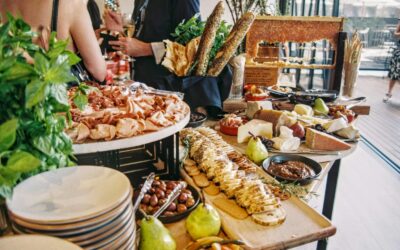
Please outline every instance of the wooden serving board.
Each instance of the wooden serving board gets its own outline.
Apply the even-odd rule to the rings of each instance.
[[[230,239],[239,239],[245,242],[247,249],[284,249],[301,245],[329,237],[336,233],[336,228],[329,220],[309,206],[301,200],[295,197],[291,197],[290,199],[282,202],[282,206],[286,213],[286,219],[281,225],[275,226],[263,226],[256,223],[249,217],[243,220],[239,220],[216,208],[221,216],[223,230]],[[180,169],[181,175],[185,181],[189,184],[197,188],[192,178],[182,169]],[[228,199],[225,195],[221,193],[215,196],[204,193],[207,202],[211,204],[213,200],[219,197]],[[272,178],[260,169],[257,170],[259,175],[268,179]]]

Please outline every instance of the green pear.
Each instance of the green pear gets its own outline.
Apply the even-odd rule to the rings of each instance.
[[[218,234],[220,230],[221,224],[221,220],[219,215],[215,208],[208,204],[200,203],[195,210],[191,212],[186,221],[186,228],[191,237],[195,240],[205,237],[210,236],[214,236]]]
[[[141,235],[139,249],[142,250],[176,250],[176,244],[173,238],[168,230],[158,219],[151,216],[147,217],[149,218],[143,218],[141,221]]]
[[[268,157],[268,151],[264,144],[262,142],[260,138],[256,137],[253,136],[249,141],[245,152],[246,154],[249,158],[251,160],[255,163],[259,165]]]
[[[317,98],[315,101],[313,109],[314,109],[315,114],[320,115],[327,115],[329,112],[329,108],[321,98]]]

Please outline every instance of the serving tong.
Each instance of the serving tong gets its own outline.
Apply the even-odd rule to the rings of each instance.
[[[174,91],[161,90],[150,87],[147,85],[143,83],[139,82],[134,82],[129,85],[129,89],[133,92],[135,92],[140,89],[145,93],[148,94],[152,94],[165,96],[173,94],[177,95],[179,98],[183,100],[184,96],[184,93],[180,92]]]
[[[148,217],[149,217],[146,212],[141,209],[138,210],[140,203],[144,196],[146,192],[150,189],[153,182],[155,178],[154,172],[150,173],[142,187],[133,207],[133,213],[135,214],[137,210],[147,218]],[[186,188],[187,184],[184,182],[180,182],[169,195],[165,202],[152,216],[156,218],[158,218],[169,206],[174,200],[178,198],[182,189]],[[139,244],[140,234],[140,228],[139,226],[136,230],[135,235],[136,233],[135,240],[135,244],[138,248]]]

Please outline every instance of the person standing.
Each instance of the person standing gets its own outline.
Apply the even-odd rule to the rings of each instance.
[[[135,7],[132,16],[132,20],[135,26],[134,37],[120,37],[118,41],[111,41],[110,44],[116,50],[121,51],[135,59],[134,66],[134,80],[143,82],[153,87],[157,87],[170,72],[162,66],[160,64],[165,52],[165,46],[162,41],[166,39],[173,39],[171,35],[179,23],[190,18],[200,12],[200,0],[135,0]],[[120,14],[106,9],[104,16],[105,24],[108,30],[114,31],[123,32],[122,18]]]
[[[92,27],[90,18],[87,10],[86,1],[76,0],[32,0],[28,1],[22,0],[5,0],[0,2],[0,15],[6,18],[6,13],[10,13],[13,15],[19,15],[31,26],[33,31],[39,31],[41,27],[48,27],[53,31],[57,31],[57,39],[69,39],[68,49],[74,52],[79,52],[84,65],[89,73],[98,81],[103,81],[106,75],[106,66],[103,58],[94,32]]]
[[[392,92],[396,81],[400,81],[400,39],[398,39],[397,42],[397,46],[394,50],[389,66],[389,72],[388,77],[390,78],[389,83],[389,87],[385,97],[384,96],[383,102],[387,103],[390,99],[392,96]],[[400,17],[398,20],[399,20],[395,33],[394,31],[394,36],[398,38],[400,37]]]

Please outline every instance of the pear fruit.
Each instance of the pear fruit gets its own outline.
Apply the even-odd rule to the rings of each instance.
[[[196,240],[205,237],[218,235],[221,227],[221,220],[219,215],[215,208],[210,205],[204,203],[200,203],[195,210],[191,212],[186,221],[186,228],[192,239]]]
[[[141,219],[141,235],[139,249],[142,250],[176,250],[176,243],[167,228],[165,228],[163,224],[156,218],[152,216],[147,216],[149,217]]]
[[[314,113],[318,115],[327,115],[329,112],[329,108],[321,98],[317,98],[315,101],[313,109],[314,109]]]
[[[255,163],[259,165],[268,157],[268,151],[264,144],[262,142],[260,138],[252,136],[248,143],[245,153],[249,158],[251,160]]]

